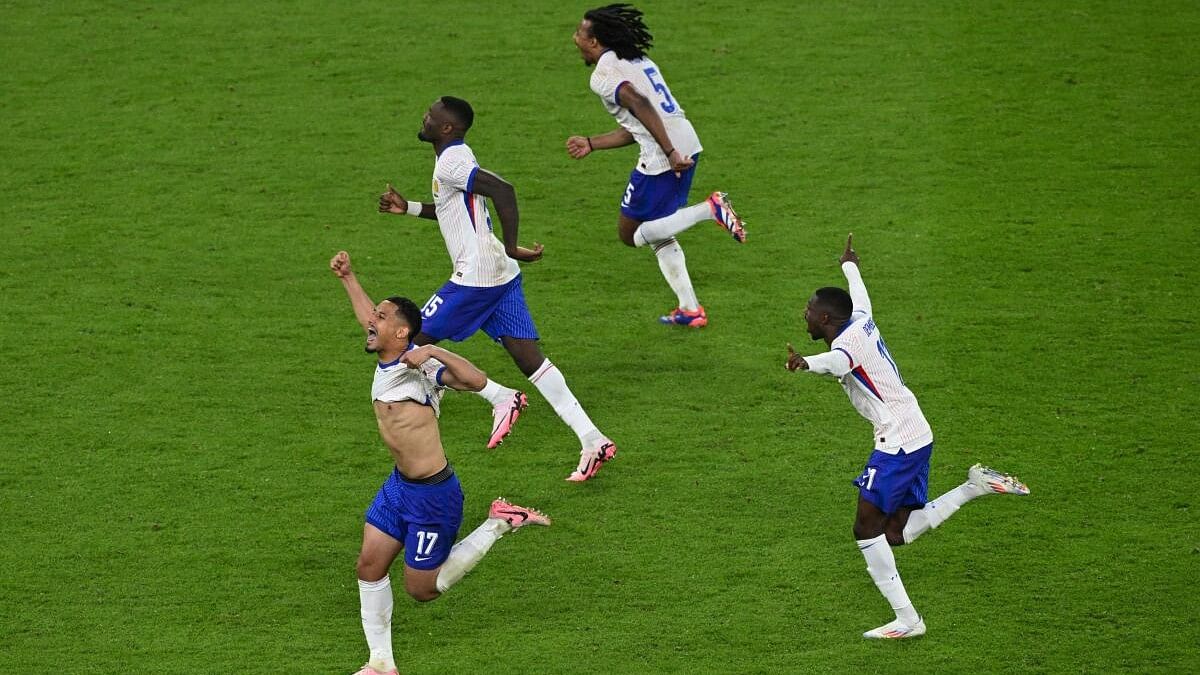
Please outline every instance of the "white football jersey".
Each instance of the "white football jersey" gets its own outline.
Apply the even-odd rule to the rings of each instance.
[[[479,166],[471,149],[463,141],[456,141],[443,149],[436,161],[432,181],[432,189],[438,223],[453,264],[452,281],[457,284],[478,287],[502,286],[520,273],[518,263],[506,255],[503,243],[493,233],[493,223],[486,204],[486,198],[471,191]]]
[[[699,138],[678,101],[674,98],[657,65],[647,57],[629,61],[621,59],[610,49],[601,55],[591,76],[590,87],[601,99],[605,108],[621,126],[630,132],[641,148],[637,170],[646,175],[658,175],[672,168],[663,150],[632,112],[618,103],[617,94],[620,86],[631,86],[649,100],[661,117],[668,135],[675,148],[686,158],[702,151]]]
[[[389,363],[377,362],[372,389],[372,400],[386,403],[410,400],[433,407],[435,415],[440,416],[440,403],[444,390],[441,380],[445,367],[441,362],[435,359],[429,359],[418,368],[409,368],[398,359]]]
[[[933,442],[932,431],[913,393],[907,388],[871,314],[870,301],[856,264],[848,262],[841,265],[848,282],[854,310],[851,319],[831,344],[831,351],[805,358],[811,372],[834,375],[838,377],[850,400],[859,413],[874,425],[875,449],[891,454],[918,450]]]

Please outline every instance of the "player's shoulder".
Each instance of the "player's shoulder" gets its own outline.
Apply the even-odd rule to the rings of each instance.
[[[437,158],[435,166],[435,174],[448,176],[465,171],[465,167],[474,167],[477,163],[473,151],[461,140],[444,148]]]
[[[858,345],[875,332],[874,320],[870,315],[864,312],[859,311],[854,313],[842,330],[832,341],[831,346],[835,347],[849,347]]]
[[[599,89],[615,74],[615,62],[616,58],[614,53],[610,51],[604,53],[597,61],[593,69],[589,79],[590,86],[594,91]]]

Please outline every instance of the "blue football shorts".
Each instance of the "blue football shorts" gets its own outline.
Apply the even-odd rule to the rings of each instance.
[[[862,475],[852,481],[859,489],[861,497],[875,505],[886,514],[892,514],[903,508],[920,509],[925,505],[927,498],[929,467],[933,443],[914,451],[892,455],[875,449],[870,456]]]
[[[367,522],[404,544],[405,564],[417,570],[430,570],[438,568],[448,558],[462,521],[464,497],[457,476],[448,468],[432,478],[437,482],[409,482],[396,468],[383,484],[365,515]]]
[[[494,340],[498,341],[505,336],[522,339],[538,339],[538,334],[523,293],[520,274],[501,286],[487,287],[463,286],[448,280],[422,307],[422,332],[438,340],[463,341],[481,329]]]
[[[627,217],[643,222],[654,220],[668,216],[687,205],[688,197],[700,156],[699,153],[693,156],[695,164],[678,176],[671,169],[656,175],[646,175],[635,169],[630,175],[630,179],[622,200],[620,212]]]

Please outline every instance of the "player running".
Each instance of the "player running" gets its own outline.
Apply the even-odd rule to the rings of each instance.
[[[487,376],[463,357],[435,346],[415,346],[410,339],[421,330],[421,316],[415,304],[406,298],[391,297],[375,305],[364,291],[352,271],[348,254],[343,251],[331,258],[330,267],[343,283],[357,318],[366,332],[366,351],[378,355],[372,388],[372,399],[380,433],[396,464],[366,513],[362,546],[357,566],[362,622],[370,652],[369,662],[355,675],[385,675],[397,673],[391,642],[392,594],[388,570],[402,549],[405,553],[404,583],[406,592],[420,603],[434,600],[465,576],[504,534],[528,524],[550,525],[550,519],[539,512],[498,499],[492,503],[487,520],[453,547],[462,520],[463,492],[441,445],[438,423],[441,396],[446,387],[462,391],[479,391]]]
[[[652,246],[662,273],[677,297],[678,307],[659,319],[661,323],[699,328],[707,325],[707,313],[697,300],[686,265],[685,256],[675,236],[703,220],[713,220],[726,229],[739,244],[747,238],[743,223],[734,211],[725,192],[714,192],[704,201],[686,207],[688,196],[702,148],[698,137],[678,100],[674,98],[659,67],[647,55],[653,39],[643,22],[642,12],[627,4],[614,4],[587,11],[572,37],[587,66],[595,66],[589,85],[621,127],[597,136],[570,136],[565,144],[569,155],[579,160],[596,150],[624,147],[637,142],[641,152],[621,202],[617,231],[622,242],[629,246]]]
[[[852,234],[840,259],[850,292],[833,286],[818,289],[807,304],[804,316],[812,340],[824,340],[832,349],[827,353],[802,357],[788,344],[787,370],[803,370],[837,376],[855,408],[874,425],[874,449],[861,476],[852,482],[860,489],[854,533],[872,579],[895,611],[896,620],[864,633],[865,638],[886,639],[915,637],[925,634],[927,626],[910,601],[898,573],[892,547],[910,543],[925,532],[940,525],[969,500],[988,494],[1029,495],[1029,489],[1015,478],[977,464],[968,469],[968,481],[932,501],[926,501],[930,457],[933,449],[933,434],[912,392],[907,388],[873,318],[870,301],[858,268],[859,259],[852,247]]]
[[[436,155],[432,186],[434,203],[409,202],[390,185],[379,201],[380,212],[416,216],[437,221],[453,263],[452,278],[422,307],[423,327],[413,340],[418,345],[433,344],[444,339],[463,341],[480,329],[504,346],[519,369],[549,402],[560,418],[575,432],[581,444],[580,459],[567,481],[581,482],[594,477],[603,463],[615,458],[617,446],[598,430],[568,387],[563,375],[540,350],[537,331],[525,301],[518,261],[531,262],[542,258],[543,246],[535,243],[532,249],[518,245],[518,210],[514,188],[500,177],[480,167],[464,139],[475,117],[468,102],[446,95],[434,103],[425,115],[418,139],[433,145]],[[495,448],[510,431],[528,401],[524,393],[503,386],[489,379],[478,393],[493,405],[493,429],[487,447]],[[495,237],[485,197],[493,201],[501,224],[503,243]]]

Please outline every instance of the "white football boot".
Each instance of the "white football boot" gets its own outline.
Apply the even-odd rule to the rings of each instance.
[[[986,493],[1009,494],[1020,496],[1026,496],[1030,494],[1029,488],[1013,476],[996,471],[980,464],[976,464],[968,470],[968,482]]]
[[[915,626],[910,626],[902,621],[898,618],[889,623],[869,631],[863,633],[863,637],[869,639],[900,639],[916,637],[926,634],[926,626],[922,616]]]

